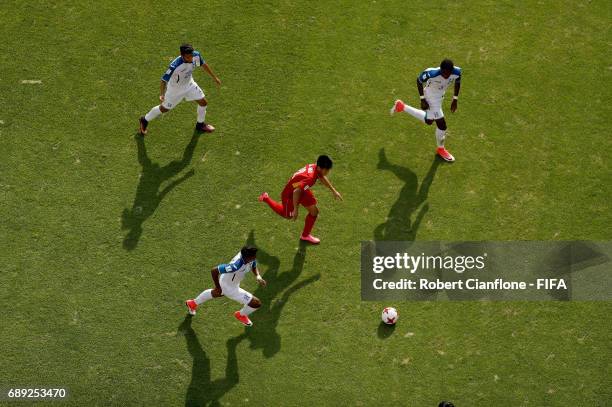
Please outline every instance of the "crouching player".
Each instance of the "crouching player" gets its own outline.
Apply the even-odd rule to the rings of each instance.
[[[209,300],[223,296],[231,299],[243,304],[243,308],[233,314],[236,319],[246,326],[251,326],[253,325],[248,316],[260,307],[261,303],[259,299],[240,287],[240,283],[244,277],[248,272],[252,272],[256,277],[257,283],[266,287],[266,282],[261,276],[257,268],[256,259],[257,248],[250,246],[245,246],[241,250],[231,261],[229,264],[222,264],[212,269],[211,273],[214,285],[214,289],[208,289],[199,294],[195,299],[190,299],[185,302],[190,315],[195,315],[198,306]]]

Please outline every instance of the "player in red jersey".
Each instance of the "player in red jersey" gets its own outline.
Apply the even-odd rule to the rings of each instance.
[[[342,200],[342,196],[333,186],[327,178],[333,164],[331,158],[326,155],[322,155],[318,157],[316,164],[309,164],[295,173],[288,182],[283,191],[281,197],[281,202],[277,202],[270,198],[267,192],[261,194],[258,200],[268,204],[272,210],[281,216],[288,219],[296,220],[298,216],[298,209],[300,204],[308,210],[308,214],[305,219],[305,225],[300,239],[312,244],[316,244],[320,243],[320,239],[310,235],[319,212],[316,199],[310,188],[319,180],[327,187],[328,187],[336,199]]]

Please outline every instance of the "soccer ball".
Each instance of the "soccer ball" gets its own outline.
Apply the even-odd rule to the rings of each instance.
[[[397,322],[398,318],[398,313],[396,309],[392,307],[385,307],[382,313],[382,320],[385,324],[389,325],[393,325]]]

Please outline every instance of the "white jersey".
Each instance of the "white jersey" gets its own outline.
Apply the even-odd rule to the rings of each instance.
[[[428,101],[433,100],[441,100],[444,96],[446,90],[450,84],[455,82],[459,83],[461,78],[461,68],[456,66],[455,66],[450,76],[446,80],[442,75],[441,68],[427,68],[419,75],[418,79],[419,83],[423,84],[425,97]]]
[[[198,51],[193,51],[193,59],[191,63],[185,62],[181,56],[174,59],[170,64],[168,69],[162,77],[162,80],[168,83],[168,89],[177,88],[186,88],[195,83],[192,76],[194,68],[204,65],[205,61]]]
[[[240,252],[227,264],[222,264],[217,267],[220,273],[220,283],[223,285],[227,285],[238,286],[246,274],[252,271],[256,266],[256,260],[246,263],[242,257],[241,253]]]

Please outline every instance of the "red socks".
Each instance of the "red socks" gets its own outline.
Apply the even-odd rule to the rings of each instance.
[[[280,203],[275,201],[268,197],[269,198],[264,199],[264,202],[266,202],[274,212],[283,217],[285,217],[284,208],[282,204]]]
[[[283,217],[287,217],[285,213],[285,209],[283,205],[279,202],[277,202],[270,198],[266,196],[263,200],[271,209],[279,215]],[[317,218],[317,216],[312,216],[310,213],[306,215],[304,227],[302,234],[303,237],[310,235]]]
[[[316,216],[312,216],[309,212],[305,219],[305,223],[303,231],[302,236],[306,236],[310,235],[317,218]]]

